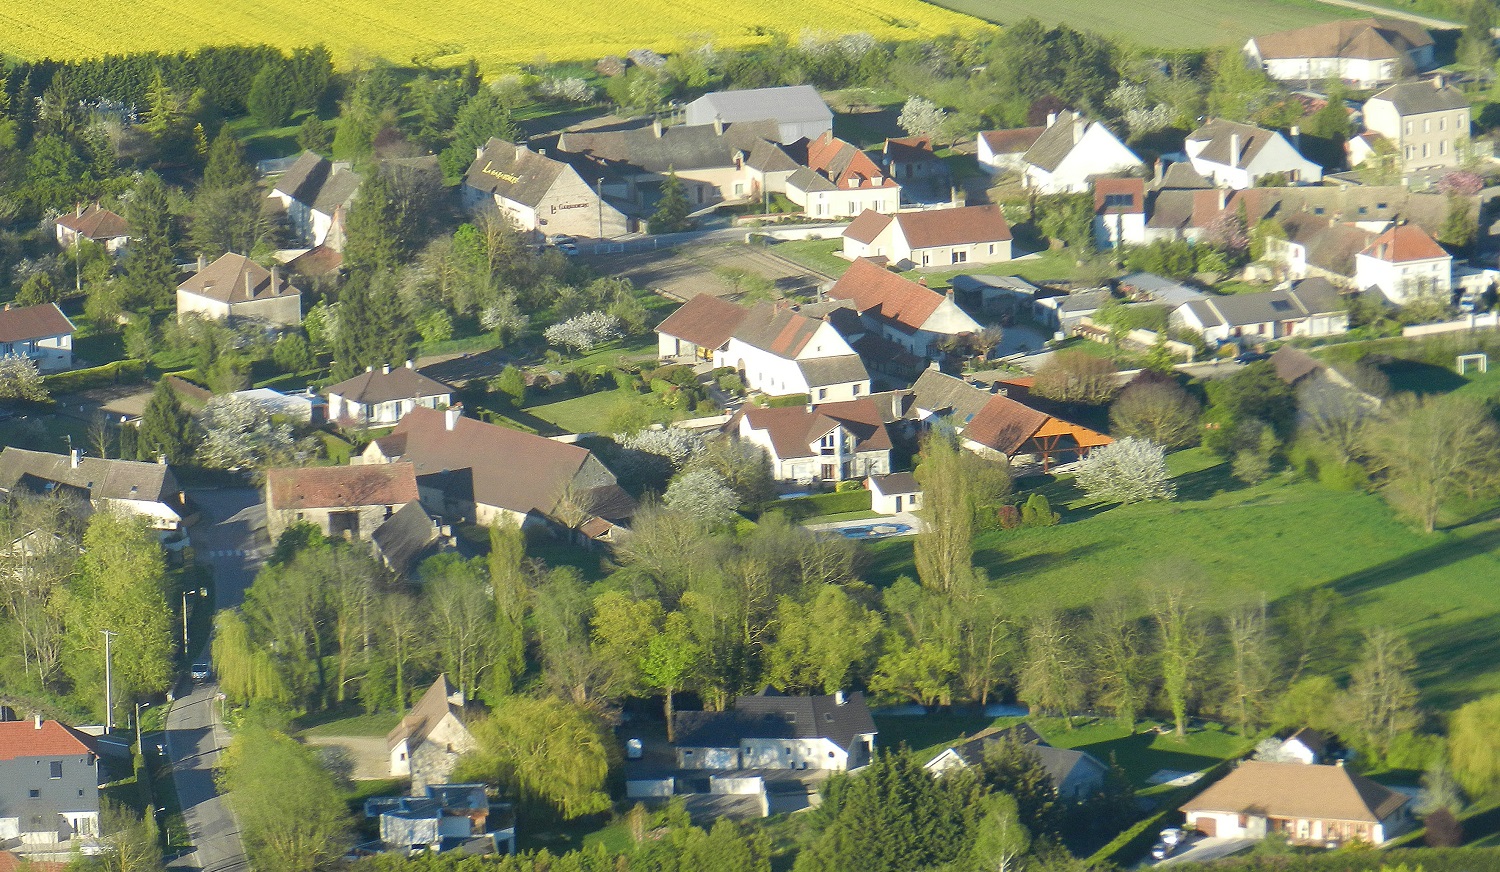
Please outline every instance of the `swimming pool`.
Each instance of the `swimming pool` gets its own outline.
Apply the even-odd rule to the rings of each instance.
[[[912,533],[912,526],[902,523],[886,523],[884,524],[860,525],[840,528],[836,531],[848,539],[865,540],[871,540]]]

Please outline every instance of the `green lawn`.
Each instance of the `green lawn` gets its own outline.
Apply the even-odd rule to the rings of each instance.
[[[1500,522],[1487,521],[1425,536],[1400,523],[1377,496],[1330,490],[1316,484],[1277,478],[1256,487],[1243,487],[1218,465],[1179,474],[1179,502],[1106,508],[1084,506],[1066,482],[1053,482],[1048,489],[1054,506],[1063,509],[1065,523],[1057,527],[988,532],[978,539],[975,560],[1004,591],[1012,609],[1080,608],[1116,591],[1132,592],[1162,581],[1188,581],[1209,610],[1265,598],[1273,602],[1316,587],[1330,587],[1347,597],[1351,634],[1360,626],[1389,625],[1407,634],[1419,653],[1419,680],[1429,703],[1439,708],[1500,687],[1500,608]],[[911,540],[893,539],[869,544],[871,581],[884,586],[902,575],[914,576]],[[1201,468],[1205,454],[1189,451],[1179,464]]]
[[[1356,17],[1369,14],[1322,4],[1309,0],[1196,0],[1190,4],[1167,0],[1144,0],[1130,5],[1126,15],[1119,6],[1097,0],[1055,0],[1046,4],[1029,3],[1024,0],[940,0],[937,5],[1001,24],[1013,23],[1032,16],[1049,24],[1064,23],[1078,30],[1091,30],[1155,48],[1199,48],[1212,45],[1241,45],[1250,36],[1310,25],[1339,18]]]
[[[837,237],[829,239],[790,240],[776,243],[770,250],[775,254],[813,270],[836,278],[842,275],[850,266],[850,262],[837,254],[842,248],[842,239]]]
[[[624,391],[617,388],[576,397],[528,406],[522,411],[571,433],[608,432],[630,412],[624,410],[637,411],[646,416],[680,419],[688,415],[672,413],[655,400],[655,395]]]
[[[383,736],[400,723],[402,714],[398,712],[388,712],[369,714],[360,712],[338,717],[334,714],[325,719],[320,715],[311,716],[302,720],[313,722],[303,730],[303,734],[315,736]]]

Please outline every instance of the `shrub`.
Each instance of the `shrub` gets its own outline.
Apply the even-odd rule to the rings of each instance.
[[[743,380],[737,373],[728,373],[717,377],[717,385],[720,390],[728,394],[737,395],[743,393],[745,388]]]
[[[838,483],[835,489],[835,493],[845,493],[864,489],[863,481],[855,480],[846,480]]]
[[[137,360],[122,360],[96,367],[55,374],[44,377],[43,382],[47,390],[53,394],[73,393],[112,384],[138,382],[144,378],[146,367],[145,361]]]
[[[1095,449],[1079,465],[1076,481],[1091,499],[1101,502],[1116,502],[1124,504],[1146,501],[1173,499],[1175,491],[1166,467],[1164,449],[1145,440],[1127,437],[1111,444]]]
[[[1006,504],[1000,506],[997,512],[998,523],[1003,530],[1015,530],[1023,525],[1021,510],[1014,505]]]
[[[793,394],[791,395],[765,397],[765,405],[772,408],[791,407],[807,405],[810,401],[809,394]]]
[[[1023,527],[1044,527],[1056,525],[1060,520],[1060,515],[1052,511],[1048,500],[1045,495],[1038,493],[1033,493],[1026,501],[1020,510],[1020,522]]]

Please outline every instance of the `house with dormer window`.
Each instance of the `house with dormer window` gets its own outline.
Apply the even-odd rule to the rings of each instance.
[[[818,405],[771,408],[754,408],[741,412],[730,426],[739,438],[765,450],[770,457],[773,476],[778,480],[804,482],[823,481],[834,482],[889,473],[892,442],[878,407],[867,397],[856,400]]]

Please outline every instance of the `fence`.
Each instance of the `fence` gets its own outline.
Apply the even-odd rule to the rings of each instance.
[[[1467,330],[1484,329],[1492,329],[1500,325],[1500,313],[1490,312],[1482,314],[1471,314],[1454,321],[1415,325],[1403,328],[1402,333],[1403,338],[1416,337]]]

